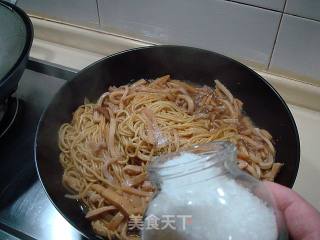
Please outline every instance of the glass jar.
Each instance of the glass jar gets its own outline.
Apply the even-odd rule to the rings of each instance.
[[[151,239],[193,239],[246,240],[256,239],[264,240],[287,239],[287,233],[281,212],[276,208],[272,196],[261,182],[240,170],[236,164],[236,147],[230,142],[214,142],[207,144],[194,146],[187,150],[160,156],[155,159],[148,169],[150,178],[157,190],[145,213],[142,234],[142,239],[146,240]]]

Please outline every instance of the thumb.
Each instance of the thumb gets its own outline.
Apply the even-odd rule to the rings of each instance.
[[[281,212],[283,213],[290,236],[295,240],[313,240],[320,239],[320,213],[312,206],[299,195],[297,193],[290,189],[275,183],[268,182],[264,182],[267,187],[272,193],[275,199],[277,205]]]

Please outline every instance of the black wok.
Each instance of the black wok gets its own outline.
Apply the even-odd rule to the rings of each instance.
[[[144,78],[154,78],[162,75],[169,74],[174,78],[193,82],[197,84],[205,84],[213,87],[213,80],[218,79],[230,89],[233,94],[244,102],[244,110],[259,127],[267,129],[274,136],[276,147],[276,161],[285,164],[275,181],[286,186],[292,187],[296,177],[299,165],[300,153],[299,137],[294,120],[286,104],[276,91],[260,76],[247,67],[236,61],[216,53],[194,48],[178,46],[155,46],[151,47],[130,50],[107,57],[91,65],[78,73],[74,79],[66,83],[55,96],[43,114],[38,127],[35,149],[36,161],[39,176],[46,191],[52,202],[64,217],[83,234],[88,237],[94,236],[89,224],[76,201],[68,200],[63,196],[66,192],[61,183],[63,171],[59,163],[58,132],[60,125],[71,120],[72,112],[83,103],[85,97],[92,101],[96,100],[111,85],[120,85],[127,84],[130,80]]]

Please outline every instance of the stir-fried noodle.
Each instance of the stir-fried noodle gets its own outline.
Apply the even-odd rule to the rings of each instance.
[[[227,140],[236,144],[238,151],[238,166],[258,179],[273,180],[282,165],[274,162],[275,150],[272,141],[272,136],[265,130],[255,127],[250,120],[242,111],[243,103],[238,99],[233,97],[231,93],[223,84],[216,80],[214,89],[206,86],[197,87],[178,80],[172,80],[168,75],[149,81],[142,79],[132,84],[119,87],[110,87],[108,91],[102,95],[96,103],[85,103],[74,112],[72,121],[61,126],[59,133],[60,161],[64,169],[63,184],[74,194],[66,196],[82,201],[87,207],[88,211],[86,216],[91,222],[94,231],[98,234],[108,238],[131,239],[140,237],[128,235],[128,220],[130,215],[142,215],[154,190],[147,176],[146,167],[154,156],[179,150],[194,144],[206,143],[218,140]]]

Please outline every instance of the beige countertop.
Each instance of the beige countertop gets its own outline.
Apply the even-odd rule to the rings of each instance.
[[[296,181],[294,185],[294,189],[315,206],[320,211],[320,191],[317,186],[320,182],[320,145],[317,137],[320,136],[320,88],[282,77],[276,76],[263,72],[257,72],[271,83],[284,98],[288,104],[296,122],[300,136],[301,148],[301,156],[299,172]],[[37,19],[31,18],[35,27],[35,38],[31,53],[32,57],[76,69],[81,69],[97,60],[107,55],[130,48],[149,45],[150,43],[141,42],[108,33],[104,33],[78,28],[74,26],[65,26]],[[53,42],[48,40],[53,38]],[[72,42],[69,41],[72,37]]]
[[[308,109],[295,106],[289,104],[290,110],[291,110],[298,128],[300,138],[301,150],[301,154],[300,165],[298,175],[296,181],[294,185],[294,189],[309,201],[320,211],[320,191],[318,185],[320,182],[320,146],[318,136],[320,136],[320,112],[313,111]]]

